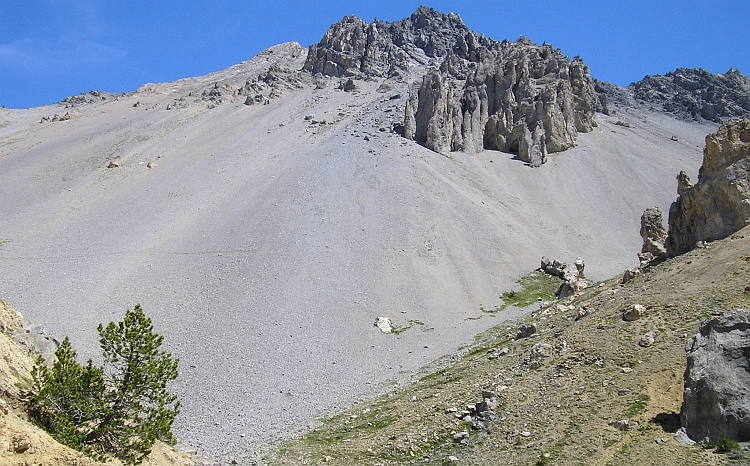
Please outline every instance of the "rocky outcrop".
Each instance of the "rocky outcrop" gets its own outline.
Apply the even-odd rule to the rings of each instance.
[[[407,77],[413,70],[431,67],[421,80],[412,86],[405,112],[404,135],[441,154],[459,150],[472,153],[487,149],[518,153],[521,159],[535,166],[545,163],[547,154],[568,149],[576,144],[577,133],[591,131],[596,109],[602,107],[585,64],[577,57],[572,61],[548,44],[539,46],[522,37],[514,43],[489,39],[468,29],[458,15],[441,13],[422,6],[408,18],[394,23],[379,22],[367,23],[351,15],[332,26],[318,44],[309,48],[304,70],[339,77]]]
[[[722,74],[713,74],[700,68],[690,69],[680,68],[665,75],[647,76],[642,80],[629,86],[633,93],[635,99],[660,106],[662,110],[683,118],[720,122],[730,118],[750,118],[750,79],[733,68]]]
[[[495,42],[469,30],[458,15],[441,13],[422,5],[409,18],[391,23],[376,20],[372,23],[368,23],[355,16],[347,16],[341,21],[332,25],[318,44],[310,46],[304,70],[331,76],[365,76],[390,77],[402,75],[408,72],[413,64],[440,63],[446,57],[452,54],[463,60],[476,60],[477,50]]]
[[[574,263],[574,268],[565,263],[555,260],[551,260],[543,256],[541,260],[541,264],[539,270],[553,276],[561,277],[563,282],[555,295],[560,299],[571,296],[576,292],[580,290],[588,287],[588,283],[585,277],[584,272],[585,264],[582,258],[577,258]]]
[[[671,205],[669,215],[669,229],[666,245],[667,252],[672,255],[681,254],[694,248],[699,241],[711,241],[724,238],[750,224],[750,120],[733,120],[722,125],[717,132],[707,136],[702,167],[699,173],[699,180],[694,186],[690,186],[689,179],[683,180],[678,177],[680,194],[675,202]]]
[[[734,312],[710,319],[702,323],[697,334],[686,343],[687,359],[687,368],[684,375],[684,384],[683,403],[680,416],[682,426],[689,438],[695,441],[701,441],[707,438],[715,443],[725,437],[737,441],[750,441],[750,399],[748,392],[750,381],[750,312],[741,309]]]
[[[667,238],[667,233],[663,225],[662,213],[660,207],[648,207],[641,217],[641,223],[640,234],[643,240],[642,252],[638,255],[641,262],[648,262],[658,257],[666,256],[666,249],[664,244]]]
[[[472,153],[487,149],[518,153],[520,159],[534,166],[545,163],[548,153],[563,151],[575,145],[578,132],[589,132],[595,125],[594,116],[598,101],[587,66],[577,57],[571,61],[549,45],[538,46],[522,38],[515,42],[504,41],[496,46],[481,48],[477,62],[469,64],[470,72],[464,81],[457,79],[450,64],[459,61],[454,57],[447,57],[440,69],[427,72],[419,86],[412,86],[405,112],[405,135],[433,150],[443,153],[459,150]]]

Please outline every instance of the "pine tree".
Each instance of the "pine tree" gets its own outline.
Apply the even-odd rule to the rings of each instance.
[[[103,410],[102,395],[105,390],[102,369],[94,366],[90,359],[84,367],[76,361],[76,354],[67,336],[55,352],[56,360],[52,367],[48,367],[43,357],[39,356],[32,371],[36,395],[30,400],[30,415],[59,442],[82,451],[87,451],[86,438],[97,426]]]
[[[30,412],[33,418],[59,441],[96,458],[115,457],[128,464],[140,463],[149,453],[153,444],[157,439],[173,444],[175,440],[171,432],[172,423],[179,412],[179,400],[167,390],[167,384],[177,377],[178,360],[160,348],[164,338],[154,332],[150,317],[146,317],[139,304],[132,310],[127,310],[123,321],[98,327],[104,364],[101,368],[93,365],[90,359],[84,367],[75,361],[76,354],[67,337],[55,353],[57,359],[50,369],[41,356],[32,372],[36,393],[30,403]]]

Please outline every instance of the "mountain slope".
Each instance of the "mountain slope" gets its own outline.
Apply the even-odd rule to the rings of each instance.
[[[12,239],[1,251],[0,289],[7,301],[58,336],[69,335],[83,358],[96,357],[96,324],[119,319],[125,308],[140,302],[165,340],[165,347],[181,359],[181,374],[174,387],[184,404],[174,427],[179,440],[208,456],[265,450],[269,443],[315,424],[318,417],[392,381],[403,380],[426,363],[449,353],[499,321],[479,311],[497,305],[501,294],[545,255],[569,261],[580,255],[587,261],[587,275],[596,280],[611,277],[637,262],[639,216],[646,207],[657,204],[665,212],[674,196],[674,175],[681,170],[698,173],[703,137],[716,126],[676,120],[657,112],[625,108],[614,117],[597,114],[598,128],[578,136],[578,146],[562,153],[534,170],[510,154],[488,150],[472,155],[456,152],[444,157],[400,136],[393,130],[403,123],[409,80],[401,76],[360,79],[349,93],[340,78],[301,72],[307,52],[297,44],[281,44],[240,65],[207,76],[144,86],[135,93],[25,110],[0,110],[0,238]],[[412,327],[399,335],[382,335],[372,324],[378,316],[388,316],[400,327]]]
[[[516,338],[517,325],[502,325],[483,334],[457,361],[452,361],[414,383],[340,413],[300,439],[287,443],[269,464],[448,464],[482,465],[487,464],[631,464],[660,465],[747,464],[750,454],[747,448],[726,455],[679,443],[672,436],[679,426],[687,339],[697,332],[701,320],[749,305],[747,278],[750,270],[750,226],[728,238],[663,262],[622,286],[617,279],[605,281],[560,303],[540,308],[524,321],[539,330],[529,338]],[[494,420],[488,421],[476,415],[477,404],[494,392],[497,403]],[[621,313],[635,303],[646,307],[645,317],[633,322],[624,321]],[[655,330],[655,337],[651,344],[641,344],[642,336]],[[465,445],[460,443],[461,432],[467,432]],[[480,420],[479,431],[470,426]]]

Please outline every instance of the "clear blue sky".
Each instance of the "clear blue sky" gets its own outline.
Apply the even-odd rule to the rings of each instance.
[[[376,18],[390,22],[409,16],[422,2],[440,11],[459,13],[468,27],[495,39],[515,39],[522,34],[538,44],[547,41],[571,57],[579,54],[590,67],[592,76],[624,86],[649,74],[662,74],[679,67],[701,67],[715,73],[734,67],[750,75],[750,0],[551,1],[537,0],[443,1],[331,1],[147,0],[0,0],[0,104],[15,109],[57,102],[70,95],[94,89],[112,92],[136,90],[142,83],[167,81],[214,72],[247,59],[270,45],[295,40],[306,46],[319,41],[329,25],[352,13],[369,22]]]

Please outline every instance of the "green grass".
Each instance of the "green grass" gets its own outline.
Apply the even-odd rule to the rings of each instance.
[[[625,417],[633,417],[643,412],[646,408],[650,399],[649,395],[642,394],[633,402],[629,404],[627,409],[624,414]]]
[[[540,297],[544,301],[551,301],[556,299],[555,293],[563,282],[558,278],[542,272],[535,271],[520,278],[517,282],[521,289],[506,291],[499,297],[503,300],[502,305],[492,309],[487,309],[480,305],[481,312],[492,313],[499,312],[512,305],[522,308],[538,302]]]

